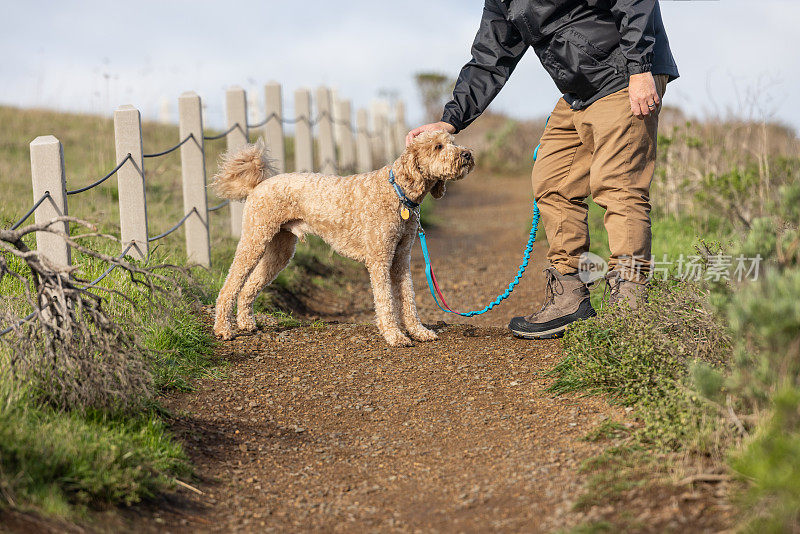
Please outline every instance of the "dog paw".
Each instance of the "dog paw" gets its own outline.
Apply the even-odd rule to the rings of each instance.
[[[234,336],[235,332],[231,325],[215,325],[214,330],[215,335],[223,340],[231,340]]]
[[[420,325],[409,329],[409,334],[411,338],[417,341],[424,342],[433,341],[439,338],[438,337],[437,334],[431,330]]]
[[[384,334],[384,337],[388,344],[393,347],[408,347],[413,345],[412,340],[400,331],[395,332],[389,332]]]
[[[240,331],[249,333],[257,330],[257,325],[254,318],[248,317],[243,318],[239,317],[237,320],[237,326]]]

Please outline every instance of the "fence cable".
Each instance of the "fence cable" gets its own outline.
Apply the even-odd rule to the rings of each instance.
[[[128,153],[109,173],[104,176],[91,184],[81,188],[73,190],[66,191],[67,196],[81,193],[91,189],[98,186],[115,174],[127,161],[132,159],[131,153]]]
[[[230,200],[226,200],[221,203],[213,207],[207,209],[208,212],[213,212],[218,210],[226,206],[230,203]]]
[[[220,139],[226,136],[234,130],[240,127],[239,123],[236,123],[227,130],[217,135],[204,135],[203,140],[215,140]]]
[[[379,132],[371,132],[367,129],[354,128],[350,119],[335,119],[328,111],[324,111],[312,119],[305,115],[294,118],[282,118],[275,112],[270,113],[267,117],[260,121],[246,124],[246,130],[251,130],[263,127],[271,120],[276,119],[283,124],[296,124],[301,122],[306,123],[309,127],[313,127],[317,125],[325,118],[329,118],[334,125],[338,125],[345,126],[349,131],[355,135],[365,134],[368,137],[374,139],[380,137]],[[225,131],[216,135],[204,135],[203,140],[217,140],[225,137],[234,130],[241,127],[240,123],[236,123]],[[176,149],[179,145],[167,151],[158,154],[146,155],[143,157],[153,157],[165,154],[172,150]],[[181,144],[186,141],[189,139],[184,139]]]
[[[148,242],[152,242],[160,239],[169,235],[178,229],[193,213],[197,213],[197,209],[192,207],[192,210],[183,217],[178,223],[168,230],[156,236],[148,238]]]
[[[7,334],[33,318],[38,312],[33,312],[27,316],[16,321],[16,323],[8,327],[0,332],[0,337],[1,337]]]
[[[163,151],[155,153],[146,154],[142,154],[142,158],[150,158],[159,157],[170,153],[176,150],[184,144],[191,139],[194,139],[194,134],[190,132],[185,138],[175,145]]]
[[[11,227],[11,230],[15,230],[26,220],[31,216],[34,212],[42,203],[46,199],[51,197],[50,192],[46,191],[38,201],[32,206],[28,212]]]
[[[113,264],[97,278],[87,284],[84,289],[86,289],[94,286],[101,281],[113,271],[119,265]],[[134,242],[131,242],[116,259],[120,260],[125,257],[125,256],[135,244]]]

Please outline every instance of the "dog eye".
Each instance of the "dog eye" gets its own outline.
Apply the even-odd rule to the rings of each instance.
[[[438,150],[439,150],[443,149],[443,145],[441,144],[437,144],[435,148]]]

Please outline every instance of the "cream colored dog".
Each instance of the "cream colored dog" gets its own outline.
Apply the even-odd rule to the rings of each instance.
[[[416,311],[410,267],[410,256],[418,225],[418,213],[405,211],[399,196],[389,181],[391,169],[400,188],[411,201],[420,203],[429,191],[436,199],[444,195],[446,181],[461,179],[474,168],[474,160],[471,151],[455,145],[452,136],[444,132],[428,132],[419,135],[393,164],[372,172],[345,177],[305,173],[292,173],[273,176],[262,143],[248,146],[236,153],[226,155],[212,186],[219,196],[234,200],[245,200],[242,235],[226,280],[216,303],[215,334],[225,340],[234,336],[234,303],[238,306],[237,321],[240,331],[254,331],[256,327],[252,306],[256,296],[288,264],[294,253],[297,240],[308,232],[321,237],[339,253],[365,264],[370,275],[379,331],[391,346],[409,346],[413,341],[433,341],[437,335],[422,325]]]

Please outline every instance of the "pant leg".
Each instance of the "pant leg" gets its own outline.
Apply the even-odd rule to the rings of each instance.
[[[651,256],[650,187],[655,170],[658,118],[657,112],[643,119],[636,118],[631,111],[628,90],[624,89],[597,101],[584,111],[577,127],[582,135],[590,135],[594,146],[589,181],[592,195],[596,203],[606,209],[604,223],[608,234],[610,251],[609,270],[618,270],[627,279],[644,279],[649,275]],[[657,76],[656,83],[659,94],[663,95],[666,85],[666,78]]]
[[[551,265],[564,275],[577,270],[580,255],[589,249],[588,210],[585,200],[589,195],[589,169],[591,161],[591,150],[582,144],[574,125],[575,113],[564,100],[560,99],[551,115],[548,125],[541,139],[541,147],[532,174],[534,196],[537,202],[549,244],[548,259]]]

